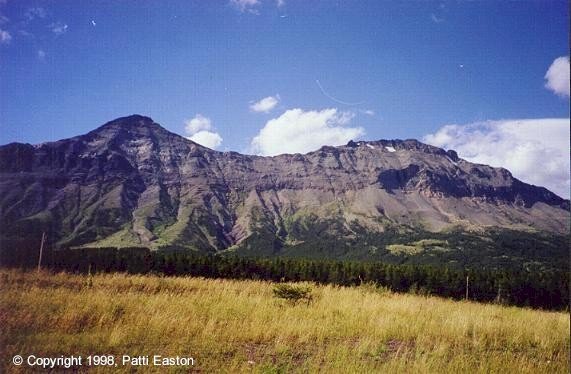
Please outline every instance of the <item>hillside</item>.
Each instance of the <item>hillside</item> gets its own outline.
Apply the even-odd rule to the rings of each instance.
[[[517,264],[543,262],[546,254],[556,263],[567,255],[566,236],[569,232],[569,203],[546,189],[522,183],[504,169],[471,163],[459,158],[454,151],[447,151],[412,140],[387,140],[356,142],[337,147],[325,146],[312,153],[263,157],[213,151],[166,130],[147,117],[135,115],[114,120],[87,134],[68,139],[35,145],[14,143],[0,147],[0,218],[2,251],[10,251],[19,246],[37,246],[42,231],[48,232],[49,243],[56,247],[91,246],[142,246],[154,249],[187,249],[210,253],[230,252],[242,255],[280,255],[364,259],[461,262],[482,253],[500,263],[503,256],[519,256]]]
[[[119,363],[122,355],[154,355],[191,357],[195,359],[193,370],[204,372],[421,372],[444,373],[472,372],[565,373],[569,372],[569,314],[446,300],[439,298],[396,294],[371,286],[349,288],[309,284],[315,299],[310,303],[289,304],[272,296],[273,283],[254,281],[209,280],[198,278],[170,278],[116,274],[89,277],[65,274],[31,273],[0,270],[0,357],[9,358],[16,354],[44,357],[97,354],[114,355]],[[114,372],[148,371],[149,367],[134,367],[120,363]],[[13,372],[15,367],[7,360],[0,365],[0,371]]]

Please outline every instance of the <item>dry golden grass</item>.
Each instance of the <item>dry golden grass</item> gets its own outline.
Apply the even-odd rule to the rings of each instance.
[[[150,355],[154,354],[190,356],[197,360],[192,370],[204,372],[320,372],[367,373],[375,372],[446,373],[472,372],[537,373],[569,373],[569,314],[447,300],[438,298],[380,292],[372,287],[349,288],[312,285],[314,300],[309,306],[303,303],[292,305],[274,298],[270,282],[136,276],[120,274],[95,275],[90,282],[89,277],[67,274],[29,273],[12,270],[0,270],[0,372],[13,372],[19,370],[10,363],[14,354],[44,356],[106,354]],[[133,366],[118,366],[121,371],[132,372]],[[153,367],[140,367],[140,371],[151,371]]]

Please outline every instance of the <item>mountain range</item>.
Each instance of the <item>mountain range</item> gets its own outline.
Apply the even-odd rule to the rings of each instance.
[[[152,249],[193,250],[208,253],[232,253],[240,255],[271,256],[276,255],[434,263],[502,265],[506,260],[530,266],[554,263],[567,256],[570,225],[570,202],[544,188],[527,184],[513,177],[508,170],[469,162],[460,158],[452,149],[448,151],[413,140],[352,141],[342,146],[324,146],[314,152],[266,157],[214,151],[168,131],[148,117],[134,115],[114,120],[84,135],[36,145],[12,143],[0,147],[0,242],[3,251],[12,251],[47,232],[50,245],[57,248],[78,247],[121,247],[144,246]]]

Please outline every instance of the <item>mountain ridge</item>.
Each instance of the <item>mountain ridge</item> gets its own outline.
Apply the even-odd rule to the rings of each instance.
[[[48,231],[53,245],[60,247],[84,245],[146,246],[155,249],[175,247],[211,252],[226,251],[247,246],[255,238],[277,250],[308,241],[300,232],[320,226],[322,234],[354,240],[356,227],[381,236],[392,226],[402,231],[419,228],[427,232],[440,232],[458,228],[469,231],[486,231],[489,227],[545,232],[566,235],[569,231],[569,202],[544,188],[530,185],[516,179],[506,169],[471,163],[462,159],[452,150],[447,151],[412,139],[402,140],[353,141],[338,147],[326,146],[306,154],[289,154],[267,157],[211,150],[165,129],[148,117],[133,115],[110,121],[84,135],[36,145],[12,143],[0,147],[0,222],[2,239],[15,240],[24,233],[36,236],[42,231]]]

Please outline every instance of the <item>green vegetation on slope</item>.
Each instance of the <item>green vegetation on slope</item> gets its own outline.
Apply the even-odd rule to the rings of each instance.
[[[430,232],[417,227],[387,224],[382,232],[369,229],[354,222],[346,227],[340,219],[320,219],[316,216],[309,215],[288,223],[288,238],[284,242],[269,230],[257,231],[231,252],[244,256],[279,256],[316,259],[375,261],[396,264],[419,264],[450,267],[458,269],[477,268],[518,271],[531,270],[535,271],[568,270],[569,264],[569,255],[568,250],[569,240],[567,236],[543,232],[523,231],[492,227],[479,231],[468,231],[460,227],[439,232]]]

